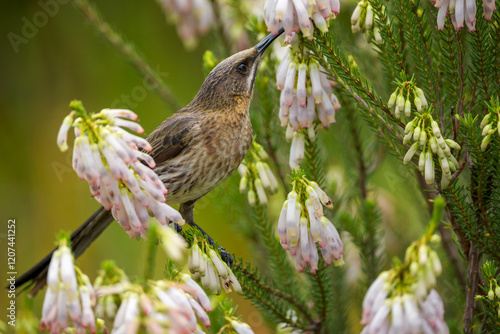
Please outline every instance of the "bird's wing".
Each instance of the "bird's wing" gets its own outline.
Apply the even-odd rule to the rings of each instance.
[[[150,154],[158,165],[177,156],[183,149],[187,147],[193,138],[199,130],[198,119],[196,116],[183,113],[176,113],[167,119],[150,134],[147,138],[153,149]]]

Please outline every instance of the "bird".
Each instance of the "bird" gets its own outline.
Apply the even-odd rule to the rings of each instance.
[[[239,52],[220,62],[207,76],[197,94],[190,103],[170,116],[146,137],[153,149],[150,153],[156,164],[154,170],[167,189],[166,200],[167,204],[179,204],[179,212],[188,224],[199,229],[202,233],[207,235],[194,221],[193,209],[196,202],[232,174],[243,160],[253,141],[253,131],[249,113],[249,108],[259,64],[265,51],[274,40],[283,33],[284,29],[280,28],[277,34],[270,34],[253,47]],[[110,212],[101,207],[75,231],[71,234],[71,244],[75,258],[79,257],[101,234],[115,219]],[[47,270],[54,250],[16,280],[16,288],[24,286],[33,288],[30,293],[32,296],[45,285]],[[226,253],[226,259],[231,257]]]

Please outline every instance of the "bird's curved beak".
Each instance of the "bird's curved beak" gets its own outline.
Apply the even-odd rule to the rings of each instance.
[[[258,56],[262,55],[269,45],[284,32],[284,28],[282,27],[280,27],[278,32],[276,35],[272,34],[270,34],[267,36],[254,47],[258,50],[257,55]]]

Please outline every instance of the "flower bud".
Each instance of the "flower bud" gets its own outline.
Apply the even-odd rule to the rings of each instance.
[[[418,141],[420,137],[420,132],[421,130],[419,126],[417,126],[414,130],[413,135],[413,139],[414,141]]]
[[[414,120],[413,120],[409,122],[408,122],[406,126],[405,127],[404,134],[408,134],[409,133],[413,130]]]
[[[422,111],[422,102],[421,100],[417,95],[414,100],[414,103],[419,113],[420,112]]]
[[[442,273],[442,266],[438,256],[436,252],[435,251],[431,251],[429,257],[429,258],[431,262],[434,273],[438,276]]]
[[[454,141],[450,139],[445,139],[446,144],[451,148],[458,150],[462,149],[461,148],[459,144]]]
[[[491,115],[489,112],[483,119],[481,122],[480,127],[482,129],[488,124],[491,117]]]
[[[489,134],[485,136],[482,141],[481,145],[481,149],[483,152],[486,151],[487,148],[491,140],[491,134]]]
[[[419,266],[417,262],[416,261],[412,261],[410,265],[410,272],[412,276],[417,277],[418,272],[419,268]]]
[[[440,159],[440,162],[443,173],[448,174],[450,173],[450,169],[448,161],[446,158],[442,158],[444,159]]]
[[[435,175],[434,166],[434,162],[432,158],[432,154],[429,152],[426,153],[425,170],[425,178],[426,182],[428,185],[432,185],[434,181]]]
[[[428,104],[424,94],[423,90],[417,87],[415,87],[415,91],[422,103],[423,108],[428,106]]]
[[[246,175],[244,175],[240,180],[239,189],[240,193],[244,193],[246,189],[248,183],[248,179]]]
[[[290,124],[288,123],[287,129],[286,130],[286,134],[285,136],[287,141],[291,141],[293,137],[294,132]]]
[[[316,137],[314,127],[310,126],[307,130],[308,137],[311,142],[315,142],[314,141]]]
[[[365,25],[365,29],[367,30],[371,30],[373,27],[374,15],[373,10],[370,4],[369,3],[366,9],[368,11],[366,12]]]
[[[410,132],[406,134],[403,139],[403,144],[405,144],[405,145],[409,143],[410,142],[413,135],[413,132]]]
[[[240,164],[238,168],[238,172],[241,177],[245,176],[245,174],[246,174],[248,170],[247,166],[243,165],[245,164]]]
[[[420,144],[420,145],[423,149],[426,144],[427,140],[427,135],[425,131],[426,130],[422,131],[421,132],[419,140]]]
[[[432,121],[431,124],[433,132],[435,137],[437,138],[441,137],[441,132],[439,128],[438,123],[436,121]]]
[[[397,105],[401,110],[404,109],[405,105],[405,101],[402,93],[402,91],[398,96],[396,101]]]
[[[488,299],[491,301],[493,301],[495,297],[495,296],[494,292],[491,288],[488,293]]]
[[[359,2],[357,6],[353,12],[353,13],[351,17],[351,23],[352,25],[356,25],[358,22],[360,18],[362,11],[361,2]]]
[[[264,163],[260,161],[256,163],[256,168],[258,172],[259,177],[261,180],[262,185],[266,188],[270,188],[271,187],[271,183],[269,179],[268,175],[265,169],[264,164]]]
[[[291,62],[287,73],[283,92],[284,94],[284,101],[286,106],[292,106],[293,102],[294,93],[295,79],[296,74],[298,65],[294,62]]]
[[[256,195],[254,191],[253,190],[249,190],[247,197],[248,195],[248,201],[250,205],[250,206],[254,207],[256,203]]]
[[[421,266],[425,266],[427,262],[428,256],[428,246],[424,245],[423,245],[419,247],[418,252],[419,263]]]
[[[417,142],[415,142],[410,148],[406,154],[404,158],[404,164],[406,165],[413,157],[415,153],[419,146],[419,143]]]
[[[405,107],[404,112],[406,117],[410,117],[411,113],[411,106],[410,101],[408,98],[405,103]]]
[[[390,97],[388,103],[388,107],[391,108],[394,106],[397,96],[397,90],[393,92]]]
[[[421,152],[419,156],[419,162],[418,167],[420,172],[424,172],[425,164],[425,152]]]
[[[482,135],[483,137],[487,135],[492,127],[492,123],[487,124],[485,127],[484,127],[482,131]]]
[[[267,205],[268,202],[266,194],[264,189],[262,180],[260,179],[256,179],[254,182],[254,184],[257,194],[259,201],[263,206]]]
[[[438,147],[437,142],[435,138],[436,137],[430,137],[429,142],[429,144],[433,153],[436,154],[438,153]]]
[[[67,140],[67,134],[73,123],[73,113],[70,114],[64,118],[63,122],[59,130],[57,138],[57,144],[62,152],[66,151],[68,149]]]

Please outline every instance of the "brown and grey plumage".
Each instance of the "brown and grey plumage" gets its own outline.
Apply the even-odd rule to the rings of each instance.
[[[249,115],[249,107],[258,66],[264,51],[283,31],[281,28],[278,35],[269,35],[254,47],[240,52],[224,60],[213,69],[207,77],[195,98],[185,107],[175,113],[159,125],[147,138],[153,148],[151,155],[156,163],[155,171],[168,189],[166,200],[168,204],[180,204],[179,210],[185,220],[190,224],[196,226],[193,219],[193,209],[195,202],[205,195],[233,173],[242,161],[252,142],[253,133]],[[76,258],[82,254],[89,246],[107,227],[114,220],[110,212],[101,208],[71,235],[72,248]],[[36,293],[45,283],[47,269],[51,258],[52,252],[17,280],[16,284],[17,288],[29,282],[36,285],[31,293]]]

